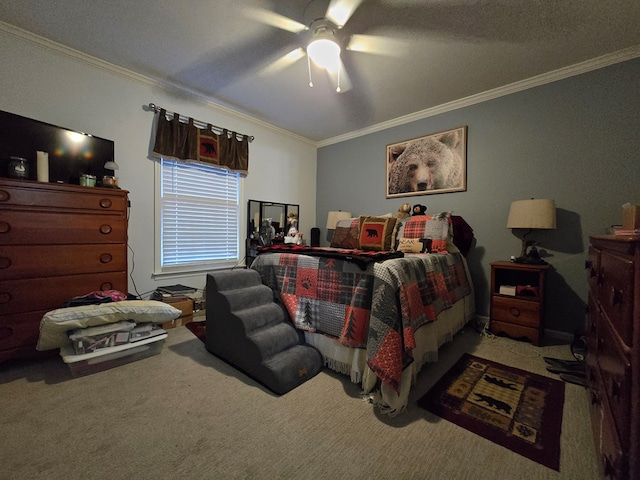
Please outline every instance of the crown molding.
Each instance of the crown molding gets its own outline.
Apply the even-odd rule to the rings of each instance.
[[[277,133],[305,143],[317,148],[316,142],[271,124],[242,113],[227,105],[214,101],[209,97],[203,94],[165,80],[158,80],[132,71],[89,55],[75,49],[71,48],[4,22],[0,21],[0,31],[26,42],[49,51],[55,54],[67,57],[79,62],[84,63],[112,74],[149,86],[161,89],[169,93],[178,92],[182,95],[186,95],[196,102],[223,113],[262,127]]]
[[[494,99],[504,96],[561,80],[636,58],[640,57],[640,45],[627,48],[566,67],[490,90],[400,117],[362,129],[328,139],[317,143],[318,148],[341,142],[427,118]]]
[[[232,106],[222,104],[201,93],[193,91],[167,81],[152,78],[115,65],[1,21],[0,22],[0,31],[57,54],[65,56],[127,79],[170,92],[178,92],[186,94],[194,100],[211,108],[259,126],[318,148],[334,144],[452,111],[574,76],[640,57],[640,45],[634,46],[517,82],[413,113],[325,140],[317,142],[235,110]]]

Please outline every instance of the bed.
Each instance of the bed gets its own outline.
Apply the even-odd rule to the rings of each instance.
[[[463,219],[446,213],[413,217],[399,221],[393,217],[376,217],[364,216],[339,222],[330,247],[310,247],[291,245],[277,245],[261,248],[251,267],[259,272],[263,283],[271,287],[296,327],[303,332],[306,342],[320,350],[327,368],[350,376],[351,381],[362,384],[363,396],[389,415],[397,415],[406,409],[409,393],[419,371],[425,363],[437,361],[439,347],[452,338],[475,314],[474,294],[465,257],[473,242],[472,230]]]

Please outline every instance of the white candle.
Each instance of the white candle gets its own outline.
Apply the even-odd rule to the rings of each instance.
[[[254,228],[255,230],[259,230],[261,226],[259,224],[259,213],[255,213],[254,220]]]
[[[284,215],[282,213],[280,214],[279,225],[280,229],[284,229],[285,228],[284,221]]]
[[[40,182],[49,182],[49,164],[48,153],[41,151],[37,151],[37,180]]]

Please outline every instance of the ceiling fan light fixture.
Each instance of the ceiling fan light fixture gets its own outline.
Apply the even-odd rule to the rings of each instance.
[[[318,29],[307,47],[307,53],[309,57],[318,67],[335,71],[339,66],[341,49],[331,31],[326,29],[322,30]]]

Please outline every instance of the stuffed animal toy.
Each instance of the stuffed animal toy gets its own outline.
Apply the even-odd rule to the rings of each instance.
[[[284,243],[294,243],[298,245],[302,245],[302,233],[299,232],[297,228],[298,222],[298,217],[296,213],[292,212],[288,214],[288,229],[287,234],[284,238]]]
[[[401,220],[410,216],[411,216],[411,205],[408,203],[403,203],[395,215],[398,220]]]
[[[425,205],[417,204],[413,206],[413,213],[411,213],[415,216],[420,215],[425,215],[426,213],[427,208]]]

